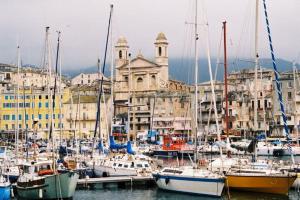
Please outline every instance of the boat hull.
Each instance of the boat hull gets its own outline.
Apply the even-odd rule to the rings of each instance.
[[[152,154],[152,156],[165,157],[177,157],[181,158],[182,157],[188,158],[190,157],[188,156],[193,157],[194,153],[193,151],[187,151],[171,150],[154,150]]]
[[[61,198],[64,199],[68,199],[72,198],[75,192],[76,187],[78,178],[80,176],[76,173],[72,172],[67,172],[59,174],[45,176],[45,180],[43,184],[41,185],[35,185],[30,187],[18,186],[17,184],[17,189],[18,197],[22,199],[57,199]]]
[[[268,193],[274,194],[287,195],[290,188],[296,179],[296,176],[289,176],[291,177],[283,176],[285,177],[277,176],[263,176],[231,175],[226,175],[227,179],[228,188],[233,189],[247,191],[257,192]]]
[[[99,165],[94,167],[94,173],[96,177],[106,177],[123,176],[136,176],[137,174],[136,170],[125,169],[121,168],[115,168],[104,166]]]
[[[0,199],[3,200],[10,200],[10,192],[11,186],[9,185],[5,185],[7,186],[0,186]]]
[[[220,197],[222,193],[224,186],[225,179],[223,178],[205,178],[189,177],[173,176],[167,175],[169,176],[163,176],[159,174],[152,174],[155,179],[157,186],[161,189],[177,192],[188,193],[192,194],[209,196]]]

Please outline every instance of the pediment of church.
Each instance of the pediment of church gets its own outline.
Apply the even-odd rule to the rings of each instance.
[[[159,67],[159,65],[142,57],[139,57],[132,59],[130,65],[131,69],[135,69],[142,68],[144,69],[149,68],[154,68]],[[128,67],[128,63],[125,64],[119,67],[119,69],[126,69],[126,71]]]

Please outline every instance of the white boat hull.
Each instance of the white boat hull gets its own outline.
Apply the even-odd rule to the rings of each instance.
[[[109,176],[107,177],[118,176],[137,176],[137,174],[136,170],[120,168],[113,168],[111,167],[98,165],[94,167],[94,172],[97,177],[102,177]]]
[[[158,174],[152,174],[155,178],[158,187],[161,189],[172,191],[187,193],[201,195],[220,197],[222,193],[224,186],[224,179],[220,178],[214,179],[216,178],[202,178],[190,177],[172,176],[168,175],[166,176],[162,176]]]

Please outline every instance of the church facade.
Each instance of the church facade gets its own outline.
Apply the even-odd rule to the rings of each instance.
[[[162,119],[166,117],[170,118],[174,117],[187,117],[186,113],[182,114],[182,113],[187,111],[188,102],[184,101],[185,106],[181,104],[176,107],[174,102],[181,101],[183,96],[187,100],[189,97],[189,88],[183,83],[169,80],[168,49],[168,42],[164,33],[159,33],[154,42],[155,57],[154,61],[144,58],[140,52],[135,58],[131,58],[129,51],[129,46],[125,37],[120,37],[115,46],[115,72],[114,95],[115,97],[114,102],[115,114],[116,116],[120,115],[127,116],[129,112],[130,120],[130,138],[134,138],[138,132],[140,132],[154,129],[155,125],[152,119],[157,118]],[[158,102],[163,102],[164,106],[162,107],[158,105]],[[178,110],[182,110],[183,112],[178,112]],[[191,119],[189,118],[188,122],[189,124]],[[173,84],[177,84],[175,88]]]

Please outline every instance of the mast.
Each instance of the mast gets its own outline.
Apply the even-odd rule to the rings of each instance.
[[[110,68],[111,74],[111,129],[108,135],[108,142],[110,141],[109,138],[112,133],[113,129],[114,115],[115,110],[114,112],[114,55],[113,42],[113,38],[112,21],[111,23],[112,19],[113,9],[113,5],[111,5],[111,9],[109,25],[111,38],[111,70]],[[108,37],[107,35],[107,39],[108,41]]]
[[[298,145],[299,147],[299,137],[298,139],[299,134],[298,130],[296,117],[297,115],[297,111],[296,107],[297,109],[296,105],[297,107],[296,98],[297,92],[296,85],[297,87],[296,80],[296,64],[294,60],[293,65],[293,77],[294,93],[294,128],[296,132],[297,147]]]
[[[130,116],[131,104],[130,100],[131,96],[131,55],[129,52],[129,56],[128,71],[128,118],[127,123],[128,121],[128,126],[127,141],[131,140],[130,139]]]
[[[16,105],[17,110],[16,123],[17,123],[16,128],[16,154],[17,164],[18,162],[18,156],[19,150],[18,146],[19,134],[19,88],[20,72],[21,62],[20,51],[20,47],[18,44],[17,49],[17,79],[18,77],[17,84],[17,92],[16,99],[17,107]]]
[[[226,133],[228,139],[229,137],[229,121],[228,104],[228,90],[227,73],[227,47],[226,30],[226,21],[223,22],[224,45],[224,73],[225,91],[225,113],[226,129]]]
[[[258,107],[257,102],[258,102],[257,97],[258,99],[257,95],[258,89],[257,91],[257,86],[258,68],[258,57],[259,59],[258,52],[258,32],[259,14],[259,0],[256,0],[256,10],[255,15],[256,13],[255,24],[255,70],[254,87],[254,106],[254,131],[257,131],[258,126],[257,123],[257,111]]]
[[[284,106],[282,96],[282,89],[280,85],[280,76],[277,68],[276,61],[274,53],[274,49],[273,47],[271,33],[270,28],[267,11],[266,4],[265,0],[263,0],[264,9],[265,17],[266,24],[269,42],[270,51],[272,60],[275,77],[275,79],[277,91],[279,103],[280,103],[281,115],[283,119],[284,125],[284,130],[286,134],[286,138],[288,143],[288,149],[291,155],[291,159],[293,164],[295,164],[295,162],[293,152],[291,147],[290,144],[291,139],[289,134],[289,130],[287,124],[287,120]]]
[[[61,56],[59,53],[59,101],[60,99],[59,106],[59,111],[60,115],[59,120],[60,128],[59,126],[60,130],[60,144],[61,146],[62,138],[62,132],[63,126],[62,121],[63,123],[62,117],[63,119],[62,108],[62,84],[61,86],[62,80],[62,69]]]
[[[112,34],[111,21],[112,16],[113,12],[113,6],[111,3],[110,7],[110,11],[108,27],[107,31],[105,48],[103,64],[102,71],[102,75],[100,83],[98,98],[97,105],[96,121],[95,125],[93,141],[93,146],[94,146],[95,139],[97,134],[97,131],[100,119],[100,108],[103,90],[104,74],[105,69],[107,52],[109,40],[109,35],[111,35],[111,46],[113,46]],[[111,75],[112,73],[111,79],[112,84],[113,82],[113,48],[111,48]],[[111,93],[111,101],[113,105],[113,93]],[[113,83],[111,86],[111,92],[113,92]],[[93,150],[93,148],[92,147],[92,152]],[[110,135],[109,133],[108,135]],[[108,140],[109,142],[109,139]]]
[[[197,147],[198,129],[198,49],[197,45],[198,39],[198,27],[197,20],[198,16],[197,10],[198,4],[197,0],[195,0],[195,20],[194,27],[195,31],[194,40],[195,64],[195,151],[194,160],[196,163],[197,159]]]
[[[264,127],[264,131],[266,139],[267,142],[267,135],[266,131],[267,133],[266,122],[266,111],[265,102],[265,98],[263,83],[263,70],[261,66],[260,71],[261,76],[260,78],[261,86],[261,90],[260,90],[262,93],[262,104],[261,102],[263,109],[263,117]]]

